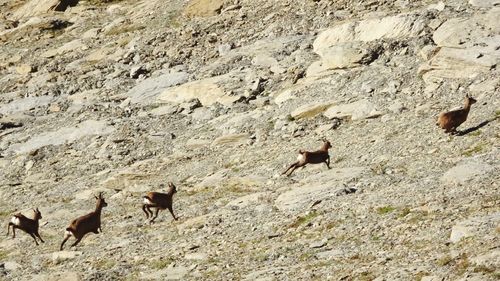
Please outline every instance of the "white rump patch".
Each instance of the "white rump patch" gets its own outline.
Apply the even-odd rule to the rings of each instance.
[[[71,231],[66,230],[65,233],[66,236],[72,236],[73,235]]]
[[[12,216],[11,222],[16,225],[19,226],[20,224],[20,222],[19,218],[18,218],[14,216],[13,218]]]
[[[304,160],[304,155],[303,154],[299,154],[297,157],[297,161],[301,162],[302,161]]]
[[[144,204],[151,205],[154,203],[152,202],[147,198],[143,198],[144,200]]]

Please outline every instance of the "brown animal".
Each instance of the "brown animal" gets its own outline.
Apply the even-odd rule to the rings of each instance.
[[[35,241],[36,245],[39,245],[36,238],[37,236],[43,244],[44,242],[40,235],[38,231],[39,225],[39,221],[42,217],[41,213],[37,208],[33,210],[34,214],[34,218],[30,219],[20,213],[14,215],[8,225],[8,231],[7,235],[9,235],[10,228],[12,227],[13,233],[12,238],[15,238],[15,229],[18,228],[31,235]]]
[[[72,221],[69,227],[66,228],[65,237],[60,246],[60,250],[63,250],[63,246],[69,237],[73,236],[77,239],[70,247],[76,246],[82,239],[86,234],[92,232],[96,234],[102,232],[101,225],[101,216],[102,208],[108,205],[102,196],[101,192],[98,197],[96,195],[95,197],[97,201],[95,211],[88,214],[80,217]]]
[[[328,149],[332,147],[330,142],[323,138],[323,145],[319,150],[311,152],[299,150],[299,154],[296,162],[290,165],[287,170],[286,170],[281,174],[286,174],[291,168],[291,171],[286,176],[290,176],[296,168],[303,167],[307,164],[314,164],[325,163],[329,170],[330,168],[330,157],[328,153]]]
[[[472,104],[476,103],[476,100],[467,94],[465,98],[465,103],[462,109],[455,110],[443,113],[439,115],[436,125],[445,130],[445,133],[457,134],[456,128],[466,121]]]
[[[168,188],[166,193],[153,192],[149,192],[146,196],[143,196],[144,203],[142,209],[146,215],[147,220],[151,216],[149,223],[153,223],[158,216],[159,210],[163,210],[168,209],[175,220],[179,219],[174,215],[172,204],[172,199],[173,195],[177,192],[176,187],[173,183],[169,182],[168,184]],[[151,208],[156,208],[156,213],[155,211],[154,217]],[[160,187],[165,187],[161,183]]]

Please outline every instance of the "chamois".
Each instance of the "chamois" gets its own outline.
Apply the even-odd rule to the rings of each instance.
[[[15,229],[18,228],[31,235],[35,241],[36,245],[39,245],[36,238],[37,236],[43,244],[44,242],[40,235],[38,231],[39,225],[39,221],[42,217],[41,212],[37,209],[33,209],[34,215],[33,219],[28,218],[20,213],[13,215],[8,225],[8,230],[7,235],[8,237],[10,229],[12,226],[13,234],[12,238],[15,238]]]
[[[63,250],[63,246],[69,237],[73,236],[77,239],[70,247],[76,246],[82,239],[86,234],[92,232],[96,234],[102,232],[101,225],[101,216],[102,208],[108,205],[102,196],[102,191],[98,197],[94,196],[97,201],[95,211],[88,214],[80,217],[72,221],[68,228],[66,228],[65,237],[60,246],[60,250]]]
[[[330,142],[326,139],[322,139],[323,141],[323,145],[319,150],[311,152],[302,150],[299,150],[299,154],[296,162],[290,165],[287,170],[286,170],[281,174],[286,174],[289,176],[294,172],[294,170],[300,167],[304,167],[307,164],[314,164],[325,163],[329,170],[330,168],[330,157],[328,153],[328,149],[332,147]],[[291,170],[288,174],[287,173],[291,168]]]
[[[436,125],[445,130],[445,133],[457,134],[456,128],[466,121],[472,104],[476,103],[476,100],[467,94],[465,98],[465,102],[463,108],[447,112],[441,113],[438,118]]]
[[[172,182],[168,182],[168,188],[166,193],[153,192],[149,192],[146,196],[143,196],[143,200],[144,204],[143,203],[142,209],[146,215],[146,219],[149,219],[150,215],[152,217],[149,222],[151,225],[158,216],[159,210],[163,210],[168,209],[175,220],[179,219],[174,215],[172,204],[172,199],[173,195],[177,192],[176,187]],[[156,208],[154,216],[150,208]],[[164,188],[164,185],[160,183],[160,187]]]

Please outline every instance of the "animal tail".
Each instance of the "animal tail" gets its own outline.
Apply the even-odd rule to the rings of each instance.
[[[149,204],[147,205],[152,204],[152,202],[151,198],[150,198],[147,196],[143,196],[144,205],[145,204]]]

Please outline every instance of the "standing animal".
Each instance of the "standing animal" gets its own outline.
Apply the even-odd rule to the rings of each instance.
[[[328,153],[328,149],[332,147],[330,142],[326,139],[322,139],[323,141],[323,145],[319,150],[311,152],[302,150],[299,150],[299,154],[296,162],[290,165],[287,170],[286,170],[281,174],[286,174],[289,176],[294,172],[294,170],[300,167],[304,167],[307,164],[314,164],[325,163],[329,170],[330,168],[330,157]],[[288,174],[287,173],[291,168],[291,170]]]
[[[153,223],[158,216],[159,210],[163,210],[168,209],[173,217],[174,220],[179,220],[174,214],[172,206],[172,199],[173,195],[177,192],[176,187],[172,182],[168,182],[168,188],[166,193],[153,192],[149,192],[146,196],[143,196],[143,200],[144,204],[143,203],[142,209],[146,215],[146,218],[149,219],[151,215],[149,223]],[[153,211],[149,208],[157,208],[153,217]],[[161,183],[160,187],[162,188],[165,186]]]
[[[70,247],[76,246],[82,239],[86,234],[92,232],[96,234],[102,232],[101,225],[101,215],[102,209],[108,205],[105,201],[103,197],[101,192],[98,197],[96,195],[95,197],[97,201],[95,210],[88,214],[80,217],[72,221],[68,228],[66,228],[65,237],[60,246],[60,250],[63,250],[63,246],[68,239],[72,236],[74,236],[76,240]]]
[[[39,225],[39,221],[42,217],[41,212],[37,209],[33,209],[34,215],[33,219],[28,218],[20,213],[13,215],[8,225],[8,230],[7,237],[9,234],[11,226],[12,228],[13,234],[12,238],[15,238],[15,229],[18,228],[31,235],[35,241],[36,245],[39,245],[36,238],[37,236],[43,244],[44,242],[40,235],[38,231]]]
[[[472,104],[476,103],[476,100],[467,94],[465,98],[465,102],[463,108],[439,114],[439,116],[436,125],[445,130],[445,133],[457,134],[456,128],[466,121]]]

